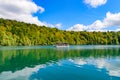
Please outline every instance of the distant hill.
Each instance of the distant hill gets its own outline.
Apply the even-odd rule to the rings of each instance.
[[[59,30],[56,28],[51,28],[43,26],[38,26],[34,24],[30,24],[22,22],[18,22],[14,20],[7,20],[0,18],[0,45],[3,46],[24,46],[41,45],[52,45],[58,42],[67,42],[72,45],[76,45],[85,44],[89,45],[90,44],[106,44],[104,45],[111,44],[120,44],[120,32],[89,32],[83,31],[79,32],[69,31]]]

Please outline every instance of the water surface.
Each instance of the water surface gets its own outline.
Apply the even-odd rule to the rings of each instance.
[[[109,46],[103,45],[84,45],[82,46],[71,46],[68,48],[56,48],[52,46],[35,46],[27,47],[29,46],[11,47],[0,47],[0,80],[120,80],[120,46],[118,45],[107,45]]]

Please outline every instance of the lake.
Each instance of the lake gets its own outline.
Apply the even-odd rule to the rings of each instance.
[[[0,47],[0,80],[120,80],[120,46],[118,45],[88,45],[74,46],[74,45],[67,48],[58,48],[51,46],[33,46],[27,47],[29,46],[9,47]]]

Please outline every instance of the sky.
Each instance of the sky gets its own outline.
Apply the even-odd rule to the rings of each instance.
[[[0,18],[15,20],[33,24],[42,25],[44,25],[50,27],[55,27],[62,30],[75,31],[114,31],[120,31],[120,0],[0,0]]]

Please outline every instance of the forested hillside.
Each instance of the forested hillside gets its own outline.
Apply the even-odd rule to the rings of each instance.
[[[73,44],[77,45],[82,44],[103,44],[107,45],[112,44],[120,44],[120,32],[85,32],[87,31],[77,32],[69,31],[59,30],[56,28],[51,28],[43,26],[38,26],[34,24],[28,24],[23,22],[19,22],[12,20],[8,20],[0,19],[0,45],[3,46],[13,46],[30,45],[28,46],[35,45],[52,45],[58,42],[67,42],[72,45]]]

